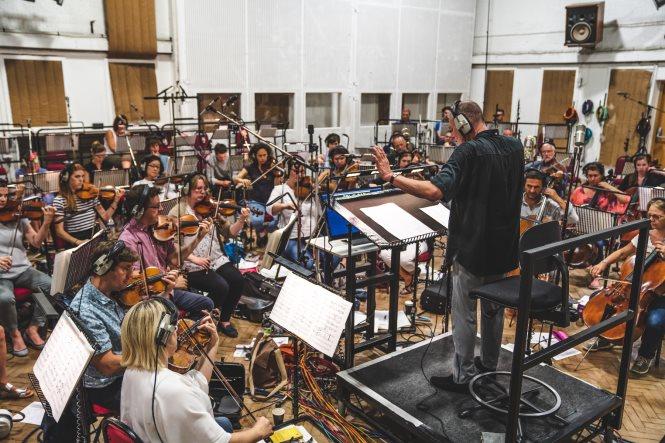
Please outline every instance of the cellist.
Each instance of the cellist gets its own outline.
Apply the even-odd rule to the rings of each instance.
[[[665,298],[662,293],[652,301],[646,312],[645,328],[642,336],[637,358],[630,369],[631,373],[636,376],[641,376],[647,374],[658,347],[665,331]],[[648,203],[647,212],[651,226],[646,251],[647,256],[656,249],[659,253],[662,261],[665,257],[665,198],[654,198]],[[594,277],[598,277],[613,264],[620,260],[624,260],[636,253],[638,237],[636,236],[626,245],[613,253],[596,265],[590,268],[590,272]],[[595,344],[586,348],[592,351],[612,348],[613,344],[607,340],[600,338]]]

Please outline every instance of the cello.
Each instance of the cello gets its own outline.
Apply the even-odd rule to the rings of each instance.
[[[599,323],[604,320],[629,309],[631,282],[635,260],[635,254],[623,263],[620,269],[620,279],[611,286],[600,291],[587,303],[582,312],[582,317],[585,325],[589,327]],[[642,284],[640,290],[635,326],[634,340],[640,337],[644,330],[645,314],[654,297],[663,295],[665,291],[665,262],[657,250],[653,250],[645,259]],[[626,322],[615,327],[599,335],[609,341],[618,341],[623,339],[626,331]]]

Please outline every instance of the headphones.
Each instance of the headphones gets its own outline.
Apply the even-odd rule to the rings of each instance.
[[[171,300],[166,299],[162,297],[154,297],[150,300],[155,300],[162,304],[166,310],[166,312],[162,313],[158,327],[155,334],[155,342],[158,347],[165,347],[171,334],[176,330],[176,328],[178,317],[178,312],[176,307]]]
[[[124,250],[126,245],[123,240],[118,240],[111,248],[109,251],[103,254],[93,263],[92,267],[92,271],[96,276],[101,276],[107,273],[112,267],[114,263],[117,256]]]
[[[14,422],[22,421],[25,417],[24,413],[18,412],[16,413],[21,417],[15,421],[13,418],[12,412],[6,409],[0,409],[0,439],[4,439],[11,433],[13,426]]]
[[[129,216],[134,218],[137,220],[141,218],[145,210],[145,203],[147,199],[149,193],[150,185],[143,185],[143,188],[138,200],[134,205],[129,212]]]
[[[527,168],[525,171],[525,178],[535,178],[541,180],[544,186],[546,184],[547,176],[543,172],[536,168]],[[530,174],[537,175],[537,177],[526,177],[527,174]]]
[[[194,183],[199,180],[203,180],[206,188],[210,187],[208,180],[203,174],[197,173],[190,177],[183,186],[181,190],[183,196],[189,196],[191,190]]]
[[[342,154],[349,154],[349,150],[342,146],[338,145],[328,151],[328,157],[330,161],[332,161],[334,157],[334,156]]]
[[[472,131],[472,125],[464,114],[459,111],[459,105],[461,104],[461,100],[457,100],[453,105],[452,112],[454,119],[453,121],[456,128],[462,135],[469,135]]]
[[[69,163],[60,173],[60,181],[63,185],[64,184],[68,183],[70,177],[73,172],[74,167],[74,163]]]

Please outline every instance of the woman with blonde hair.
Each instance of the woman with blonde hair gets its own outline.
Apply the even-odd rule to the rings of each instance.
[[[227,418],[214,418],[208,392],[208,385],[213,369],[207,358],[201,358],[196,368],[183,375],[168,369],[168,360],[177,350],[177,337],[174,331],[177,317],[177,310],[170,301],[160,298],[154,298],[139,303],[130,309],[124,319],[121,330],[122,354],[121,364],[126,368],[122,384],[121,401],[121,418],[143,441],[179,442],[191,440],[193,436],[197,442],[212,442],[253,443],[271,435],[271,425],[265,417],[260,417],[252,428],[234,433]],[[198,328],[210,334],[210,340],[204,349],[213,362],[215,358],[219,336],[211,319],[207,315]]]

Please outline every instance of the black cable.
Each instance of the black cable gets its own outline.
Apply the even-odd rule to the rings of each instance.
[[[39,431],[43,431],[41,427],[37,427],[32,430],[23,438],[22,443],[27,443],[31,437]],[[43,437],[42,435],[38,435],[37,438],[38,441],[43,441],[39,439],[41,438],[40,437],[44,438]]]
[[[151,408],[153,423],[159,439],[161,443],[163,443],[163,439],[162,439],[157,426],[155,416],[155,399],[156,387],[158,367],[157,364],[158,363],[159,349],[160,345],[158,343],[156,347],[155,360],[155,365],[154,376],[153,389],[151,405]]]

